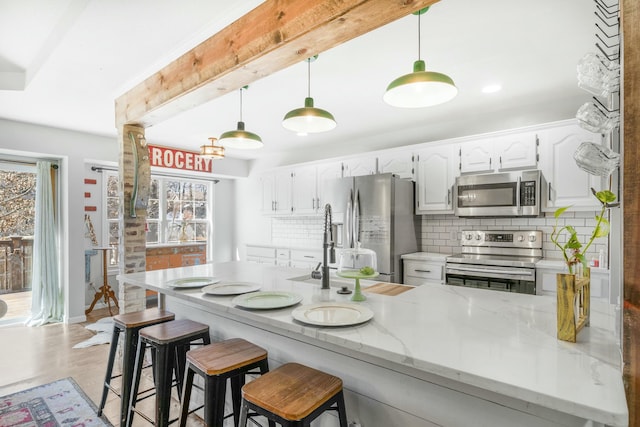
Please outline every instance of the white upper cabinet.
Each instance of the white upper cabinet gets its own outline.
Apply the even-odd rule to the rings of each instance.
[[[313,214],[322,211],[326,202],[323,198],[326,193],[326,188],[330,183],[336,179],[341,178],[342,174],[342,164],[338,162],[316,165],[302,166],[294,169],[292,175],[292,212],[297,215],[306,214]]]
[[[303,166],[295,169],[292,173],[292,211],[294,214],[315,213],[317,208],[318,202],[316,187],[317,180],[316,171],[316,166]]]
[[[292,187],[291,170],[283,170],[269,173],[266,173],[261,176],[262,196],[262,211],[266,214],[281,214],[290,213],[292,209]]]
[[[346,160],[342,162],[343,173],[342,176],[347,177],[361,176],[366,175],[370,175],[375,174],[377,170],[376,163],[376,157],[360,157]]]
[[[453,187],[458,169],[458,156],[457,145],[445,144],[417,151],[415,155],[417,179],[416,184],[415,210],[416,214],[426,214],[449,213],[453,212]]]
[[[593,176],[582,170],[576,164],[573,155],[577,148],[582,142],[587,141],[602,144],[603,140],[601,135],[587,131],[573,124],[550,128],[543,132],[540,137],[541,149],[541,164],[544,176],[548,184],[543,190],[547,199],[545,211],[553,211],[559,207],[572,206],[571,210],[595,210],[599,208],[599,204],[591,191],[591,187],[598,191],[604,188],[604,182],[601,177]]]
[[[459,147],[460,165],[460,173],[471,173],[492,172],[495,168],[495,164],[493,160],[493,148],[491,139],[486,138],[472,141],[468,141],[461,143]]]
[[[324,212],[324,205],[329,201],[327,196],[331,193],[329,189],[333,187],[336,180],[342,177],[342,162],[335,162],[333,163],[319,164],[317,167],[317,200],[316,209],[320,212]]]
[[[413,154],[411,150],[394,150],[394,151],[382,153],[378,156],[378,173],[382,174],[387,173],[391,173],[405,179],[414,179],[414,169]]]
[[[522,169],[533,169],[538,167],[538,140],[536,132],[521,132],[493,137],[487,137],[480,139],[461,143],[459,152],[460,158],[460,173],[488,173],[507,170]]]
[[[495,139],[493,144],[494,148],[494,158],[497,158],[497,162],[496,167],[498,171],[514,169],[532,169],[537,168],[539,159],[538,152],[539,142],[537,132],[526,132],[507,135]]]

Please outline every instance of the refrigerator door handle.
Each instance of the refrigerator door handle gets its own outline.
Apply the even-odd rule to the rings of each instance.
[[[353,247],[357,247],[357,245],[360,240],[360,206],[359,193],[359,189],[356,189],[355,197],[353,205]]]
[[[352,231],[353,220],[352,216],[353,212],[353,190],[350,190],[349,196],[347,200],[346,215],[346,220],[344,225],[346,234],[346,247],[349,248],[353,247],[353,229]]]

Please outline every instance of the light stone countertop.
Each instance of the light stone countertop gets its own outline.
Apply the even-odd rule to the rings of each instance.
[[[310,273],[305,270],[242,262],[229,262],[136,273],[118,276],[119,281],[157,291],[162,294],[197,303],[218,314],[240,322],[322,345],[349,356],[365,359],[374,357],[390,366],[400,366],[425,374],[425,378],[441,377],[612,426],[627,426],[628,414],[621,373],[621,353],[614,334],[615,311],[613,306],[596,301],[592,303],[591,326],[581,331],[575,344],[556,340],[556,297],[504,293],[438,284],[425,284],[393,297],[368,293],[364,304],[374,312],[373,320],[361,325],[339,328],[327,328],[305,325],[293,319],[291,313],[294,307],[271,310],[248,310],[236,307],[230,302],[234,297],[205,295],[198,289],[176,289],[165,285],[170,280],[189,277],[214,276],[222,280],[258,282],[263,290],[293,291],[303,295],[302,305],[326,301],[348,302],[349,296],[338,295],[334,290],[324,291],[317,285],[288,279]],[[362,281],[363,287],[376,283]]]

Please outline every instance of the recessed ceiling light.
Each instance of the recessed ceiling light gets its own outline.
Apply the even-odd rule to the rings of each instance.
[[[502,88],[500,84],[491,84],[483,87],[481,91],[486,94],[493,93],[500,91]]]

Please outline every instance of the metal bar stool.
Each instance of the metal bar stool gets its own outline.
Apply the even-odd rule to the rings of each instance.
[[[127,420],[126,425],[131,427],[135,412],[154,425],[163,427],[176,420],[169,420],[170,412],[171,388],[173,384],[172,374],[175,374],[175,382],[178,388],[178,395],[181,395],[186,359],[186,354],[190,347],[200,341],[205,345],[210,343],[209,326],[186,319],[180,319],[144,328],[139,331],[139,338]],[[155,383],[155,418],[153,419],[135,408],[136,403],[147,397],[138,398],[141,373],[145,351],[148,345],[156,356],[153,365]]]
[[[120,418],[120,425],[124,425],[127,417],[131,387],[131,379],[133,374],[138,337],[139,330],[145,327],[173,320],[175,316],[173,313],[155,308],[151,308],[146,310],[135,312],[117,315],[113,317],[114,325],[102,395],[97,415],[101,416],[106,403],[108,392],[111,391],[120,397],[121,401]],[[113,375],[113,369],[119,341],[119,335],[124,331],[122,371],[121,375]],[[120,390],[115,389],[111,384],[111,379],[122,377]]]
[[[243,339],[235,338],[214,343],[188,352],[186,356],[186,367],[181,405],[180,427],[185,427],[188,414],[202,408],[202,406],[189,411],[190,398],[195,374],[201,375],[204,379],[204,420],[206,426],[222,426],[225,418],[232,415],[225,416],[224,412],[227,380],[230,379],[234,422],[234,426],[238,426],[241,398],[241,389],[245,382],[245,375],[258,373],[262,375],[268,372],[268,359],[266,350]]]
[[[287,363],[246,384],[242,389],[242,402],[238,427],[246,427],[249,409],[283,426],[310,426],[311,422],[324,412],[328,410],[337,410],[341,427],[347,427],[347,422],[342,383],[341,379],[318,370],[296,363]]]

